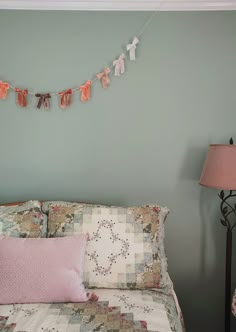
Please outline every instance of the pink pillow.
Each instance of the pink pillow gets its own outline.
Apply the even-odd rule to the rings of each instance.
[[[15,238],[0,236],[0,304],[20,303],[61,302],[82,302],[88,300],[82,280],[86,242],[86,235],[82,234],[80,235],[57,238]]]

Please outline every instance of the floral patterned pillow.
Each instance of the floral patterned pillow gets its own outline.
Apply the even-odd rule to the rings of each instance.
[[[42,212],[41,207],[41,203],[38,201],[29,201],[20,205],[4,206],[0,206],[0,235],[5,235],[13,237],[28,237],[26,238],[47,237],[47,216]]]
[[[162,288],[167,286],[169,282],[167,271],[167,260],[164,247],[164,222],[168,214],[169,210],[166,208],[158,206],[124,207],[112,207],[78,203],[60,202],[46,202],[43,208],[49,211],[48,222],[48,237],[55,237],[89,232],[89,239],[86,252],[84,280],[87,287],[122,288],[138,289],[151,288]]]

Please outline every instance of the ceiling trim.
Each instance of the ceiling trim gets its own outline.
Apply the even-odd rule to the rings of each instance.
[[[207,10],[205,11],[214,10],[236,10],[236,0],[232,1],[228,1],[224,0],[220,1],[208,0],[210,1],[202,0],[171,0],[173,1],[165,0],[140,0],[136,1],[132,0],[85,0],[83,1],[77,0],[23,0],[25,1],[18,0],[0,0],[0,9],[4,9],[49,10],[76,10],[105,11],[192,11]]]

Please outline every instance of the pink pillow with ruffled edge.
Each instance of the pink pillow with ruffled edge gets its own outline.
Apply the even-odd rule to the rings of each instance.
[[[33,303],[74,302],[83,302],[88,300],[82,279],[87,236],[83,234],[78,235],[58,238],[15,238],[0,236],[0,304],[23,303]]]

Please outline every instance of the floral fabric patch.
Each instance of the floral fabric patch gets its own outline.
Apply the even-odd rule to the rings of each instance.
[[[40,237],[47,237],[47,216],[42,212],[41,207],[41,203],[38,201],[29,201],[21,205],[11,206],[0,206],[0,235],[5,235],[13,237],[29,237],[33,238]]]

